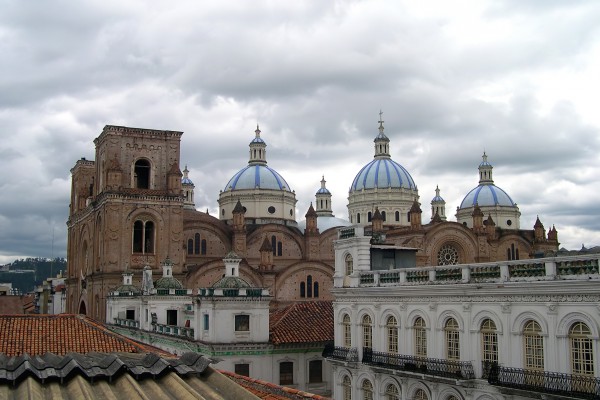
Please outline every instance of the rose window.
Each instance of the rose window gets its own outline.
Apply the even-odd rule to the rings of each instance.
[[[445,245],[438,251],[438,265],[453,265],[458,264],[458,251],[453,246],[449,245]]]

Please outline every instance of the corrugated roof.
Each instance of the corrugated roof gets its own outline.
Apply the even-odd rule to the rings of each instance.
[[[256,397],[242,387],[234,384],[227,378],[209,366],[209,360],[196,353],[187,353],[178,359],[166,359],[153,354],[109,353],[69,354],[61,357],[50,353],[43,356],[29,356],[7,357],[0,354],[0,398],[9,400],[26,398],[55,399],[126,399],[130,400],[145,399],[256,399]]]
[[[0,331],[2,335],[0,342],[0,352],[10,357],[28,354],[32,356],[44,354],[50,352],[61,356],[72,352],[84,354],[90,352],[156,353],[166,356],[171,356],[171,354],[155,347],[137,342],[110,331],[102,324],[82,315],[64,314],[57,315],[0,315]]]
[[[308,302],[296,303],[270,313],[270,341],[276,345],[290,343],[326,342],[334,340],[333,308],[331,301],[317,301],[313,302]]]

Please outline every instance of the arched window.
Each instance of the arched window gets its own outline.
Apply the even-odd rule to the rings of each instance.
[[[481,334],[482,358],[484,364],[487,369],[490,364],[498,362],[498,339],[497,335],[496,326],[492,320],[488,318],[482,321],[480,328]]]
[[[134,168],[134,187],[142,189],[149,189],[150,181],[150,165],[149,161],[144,159],[139,159],[141,160],[136,161]]]
[[[133,242],[132,249],[134,253],[139,253],[150,254],[154,253],[154,224],[152,221],[148,221],[136,220],[133,227]]]
[[[421,357],[427,357],[427,348],[426,327],[425,320],[421,317],[416,317],[413,327],[414,332],[415,348],[415,355]]]
[[[195,242],[195,249],[194,253],[197,254],[201,253],[200,252],[200,234],[196,232],[194,240]]]
[[[306,286],[307,290],[307,297],[311,298],[312,296],[312,276],[310,275],[308,275],[307,278]]]
[[[206,239],[202,239],[201,244],[201,253],[202,255],[206,255],[207,253],[207,243]]]
[[[368,212],[367,218],[367,222],[371,222],[372,218],[372,212]]]
[[[524,342],[524,353],[525,359],[524,365],[525,369],[536,370],[544,370],[544,355],[543,338],[541,335],[541,327],[536,321],[530,320],[526,322],[523,330]]]
[[[193,240],[191,239],[189,239],[187,245],[187,252],[189,255],[193,254]]]
[[[396,318],[393,316],[389,316],[386,321],[387,339],[387,349],[388,353],[398,353],[398,326]]]
[[[449,318],[446,322],[444,327],[446,346],[446,358],[449,360],[460,360],[460,349],[459,326],[457,322],[454,318]]]
[[[282,256],[282,243],[280,240],[277,244],[277,254],[278,256]]]
[[[318,282],[314,282],[314,287],[313,294],[314,298],[318,298],[319,296],[319,284]]]
[[[594,376],[594,367],[593,344],[591,337],[591,332],[588,326],[580,321],[571,326],[569,332],[569,336],[571,360],[572,374],[577,375],[587,375]]]
[[[417,389],[413,398],[415,400],[429,400],[427,395],[425,391],[422,389]]]
[[[349,315],[348,314],[344,314],[342,318],[342,322],[343,338],[344,347],[349,348],[352,346],[351,341],[351,320]]]
[[[352,389],[351,380],[349,376],[345,375],[342,380],[342,388],[343,400],[351,400],[352,398],[352,392],[351,394]]]
[[[398,222],[400,221],[400,213],[401,212],[397,211],[395,213],[395,221]]]
[[[382,220],[385,221],[386,221],[386,212],[384,211],[381,212]]]
[[[353,272],[353,260],[351,255],[349,254],[347,254],[345,258],[345,274],[347,275],[351,275]]]
[[[372,321],[370,316],[368,315],[364,315],[362,319],[363,341],[363,347],[368,348],[372,348]]]
[[[400,400],[400,396],[398,388],[393,384],[389,384],[386,386],[385,393],[385,399],[388,400]]]
[[[373,386],[371,382],[367,379],[364,379],[362,383],[363,400],[373,400],[374,396],[373,395]]]
[[[361,221],[360,220],[360,213],[357,213],[356,217],[356,221],[359,225]]]
[[[278,255],[277,254],[277,241],[275,236],[273,235],[271,238],[271,244],[273,255],[274,256]]]
[[[306,286],[305,282],[300,282],[300,297],[303,298],[306,296]]]

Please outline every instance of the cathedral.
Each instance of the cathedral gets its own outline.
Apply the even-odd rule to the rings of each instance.
[[[414,254],[413,266],[422,266],[525,259],[551,254],[558,250],[557,230],[553,227],[546,231],[539,218],[532,230],[520,229],[518,206],[507,193],[494,184],[491,165],[485,153],[479,167],[479,184],[467,194],[456,212],[456,222],[447,220],[445,204],[438,187],[431,203],[432,220],[424,224],[417,186],[407,169],[391,158],[390,140],[384,133],[383,121],[379,121],[379,128],[374,140],[374,158],[359,171],[351,184],[348,196],[348,220],[335,217],[332,212],[332,195],[323,176],[314,200],[302,219],[298,222],[295,193],[285,179],[267,163],[267,145],[258,126],[249,144],[248,163],[235,173],[220,192],[218,197],[219,215],[215,216],[196,210],[194,203],[194,186],[186,166],[182,173],[180,151],[182,132],[106,125],[95,141],[95,161],[79,159],[72,169],[71,205],[68,221],[68,249],[67,310],[105,320],[107,294],[121,283],[123,272],[130,271],[140,280],[145,266],[158,273],[166,259],[173,265],[172,274],[188,288],[210,287],[223,276],[223,259],[231,250],[241,257],[238,275],[255,287],[269,288],[275,307],[295,302],[318,300],[333,300],[334,251],[333,242],[338,239],[338,227],[361,225],[372,233],[374,242],[411,249]]]

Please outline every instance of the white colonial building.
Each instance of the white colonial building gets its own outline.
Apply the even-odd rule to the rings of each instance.
[[[413,267],[415,249],[386,245],[382,235],[370,234],[362,225],[339,229],[339,239],[335,242],[334,309],[335,345],[324,352],[333,367],[333,398],[339,400],[357,399],[486,400],[537,398],[600,398],[600,362],[600,282],[598,254],[472,264]]]
[[[332,311],[331,302],[307,302],[291,305],[278,310],[270,311],[271,296],[268,289],[253,287],[239,275],[239,266],[242,259],[230,251],[223,260],[224,266],[223,277],[210,287],[198,289],[195,295],[192,289],[186,289],[172,274],[172,264],[168,259],[163,262],[163,276],[154,283],[150,267],[144,269],[141,289],[133,285],[133,273],[126,271],[123,275],[123,284],[110,292],[107,301],[107,322],[112,330],[142,342],[151,344],[175,354],[181,354],[192,351],[200,353],[214,360],[217,368],[258,379],[316,394],[331,395],[331,367],[322,357],[324,345],[332,340]]]

